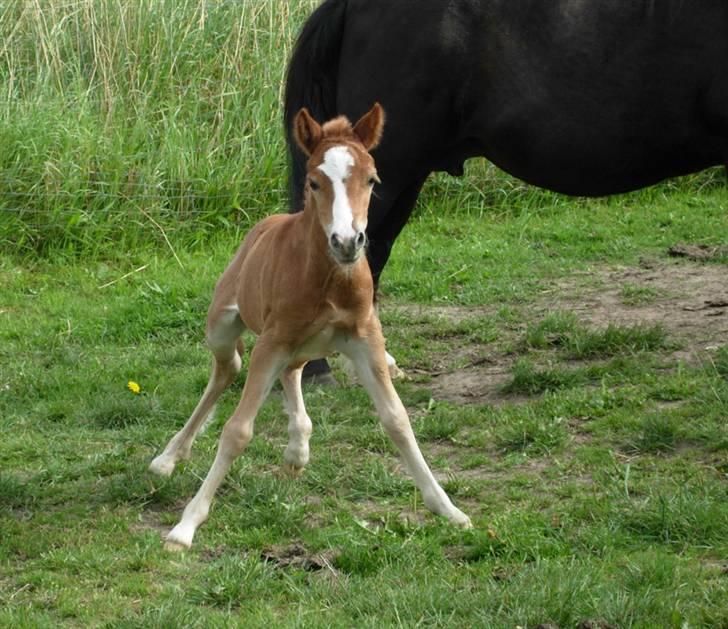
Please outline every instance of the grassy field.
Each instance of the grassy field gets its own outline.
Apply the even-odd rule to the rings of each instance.
[[[298,27],[317,0],[10,0],[0,6],[0,243],[18,251],[44,253],[51,250],[87,256],[122,245],[125,250],[168,236],[192,246],[221,229],[231,228],[285,199],[285,157],[280,108],[285,63]]]
[[[0,495],[0,626],[216,627],[229,626],[728,627],[728,256],[697,262],[667,256],[675,243],[728,246],[728,193],[722,171],[711,171],[630,195],[591,201],[570,199],[524,186],[476,159],[463,178],[433,177],[383,276],[381,313],[389,348],[409,377],[397,384],[426,458],[456,504],[473,518],[473,531],[458,531],[426,511],[361,391],[338,372],[339,388],[308,388],[305,401],[314,423],[311,463],[298,481],[280,474],[287,426],[276,391],[256,421],[256,437],[230,473],[189,553],[167,554],[161,541],[211,465],[221,425],[237,401],[246,369],[222,399],[215,423],[197,440],[192,459],[165,481],[146,472],[149,462],[191,412],[208,379],[209,357],[202,344],[204,316],[214,282],[246,229],[259,216],[285,208],[285,161],[278,104],[282,65],[293,34],[312,2],[57,2],[0,3]],[[142,386],[138,395],[126,388],[130,379]]]

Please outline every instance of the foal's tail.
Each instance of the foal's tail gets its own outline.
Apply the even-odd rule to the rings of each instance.
[[[347,0],[327,0],[318,7],[305,23],[299,35],[290,60],[287,73],[284,106],[284,121],[290,161],[289,181],[290,209],[295,212],[303,208],[303,188],[306,170],[306,158],[296,145],[292,135],[293,118],[301,107],[307,107],[312,116],[321,123],[337,115],[336,106],[337,79]]]

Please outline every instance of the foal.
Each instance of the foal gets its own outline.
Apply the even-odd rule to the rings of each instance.
[[[259,336],[251,355],[249,369],[240,402],[223,429],[215,461],[198,492],[185,509],[181,521],[168,533],[168,548],[190,547],[197,527],[207,518],[212,497],[237,456],[241,454],[252,438],[254,418],[277,377],[281,381],[289,417],[289,442],[284,454],[285,467],[293,476],[300,474],[309,459],[309,439],[313,426],[305,410],[301,389],[301,372],[306,362],[339,351],[354,363],[358,377],[372,398],[384,428],[398,448],[428,508],[464,527],[471,527],[469,518],[455,507],[434,478],[417,445],[405,409],[391,383],[380,324],[373,306],[373,281],[365,254],[367,214],[373,184],[378,181],[373,159],[368,152],[380,142],[384,120],[383,109],[378,103],[353,126],[342,116],[320,125],[302,108],[294,119],[294,138],[308,157],[304,212],[271,216],[257,224],[249,233],[217,284],[207,318],[206,340],[214,356],[213,370],[204,394],[186,425],[173,437],[161,455],[154,459],[149,469],[164,476],[171,474],[177,461],[189,456],[193,439],[224,389],[232,382],[241,367],[241,332],[247,327]]]

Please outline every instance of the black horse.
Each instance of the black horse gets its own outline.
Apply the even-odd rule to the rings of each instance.
[[[572,195],[599,196],[638,189],[668,178],[728,163],[728,0],[631,0],[327,0],[310,16],[299,36],[288,69],[285,99],[285,123],[291,157],[291,210],[300,210],[305,178],[305,159],[291,139],[292,116],[305,105],[318,120],[342,113],[355,120],[378,100],[387,112],[387,132],[375,156],[381,180],[369,211],[369,259],[376,282],[385,266],[393,244],[408,219],[426,177],[435,170],[461,175],[466,158],[483,155],[508,173],[537,186]]]

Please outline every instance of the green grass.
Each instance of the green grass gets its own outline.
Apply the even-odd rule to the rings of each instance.
[[[296,482],[280,474],[287,424],[276,392],[256,420],[256,437],[226,479],[191,551],[170,556],[161,542],[210,467],[222,423],[237,403],[246,368],[219,404],[217,418],[195,445],[193,456],[167,480],[148,475],[147,464],[188,416],[207,382],[210,359],[202,344],[204,316],[215,280],[252,221],[285,205],[285,160],[279,111],[281,76],[291,37],[314,2],[54,2],[0,4],[0,525],[0,627],[408,626],[575,627],[587,620],[623,627],[728,626],[728,484],[728,345],[719,337],[688,360],[687,340],[668,326],[596,325],[567,307],[585,293],[611,288],[628,307],[647,307],[666,296],[639,284],[604,287],[603,269],[637,265],[643,258],[667,265],[666,248],[678,242],[726,245],[728,193],[717,170],[610,199],[575,200],[527,187],[480,160],[471,160],[462,180],[439,174],[428,182],[414,217],[398,241],[382,282],[382,315],[388,347],[413,380],[397,384],[426,457],[455,502],[474,518],[474,531],[457,531],[425,510],[359,387],[306,390],[306,404],[314,423],[311,464]],[[439,373],[482,368],[503,374],[494,404],[449,401],[434,393]],[[129,379],[142,385],[138,396],[126,389]]]
[[[205,252],[178,250],[184,271],[170,253],[140,250],[148,268],[101,289],[137,262],[24,260],[4,255],[0,267],[5,292],[2,309],[0,403],[4,440],[0,452],[0,559],[2,563],[0,623],[14,625],[216,625],[233,622],[249,625],[437,625],[534,626],[545,621],[572,627],[589,618],[623,626],[719,626],[728,619],[723,561],[728,549],[725,466],[728,383],[724,346],[701,362],[685,364],[672,356],[679,342],[669,330],[629,327],[597,329],[560,312],[538,316],[531,305],[543,297],[537,292],[511,296],[478,286],[483,308],[456,320],[397,305],[437,300],[444,285],[422,268],[415,289],[406,292],[396,269],[407,243],[430,239],[432,247],[418,251],[422,259],[448,250],[449,237],[426,211],[408,228],[385,280],[383,316],[390,349],[406,370],[426,366],[414,382],[398,384],[424,452],[455,501],[473,517],[477,529],[461,533],[426,512],[376,420],[363,390],[355,387],[307,390],[307,405],[314,422],[311,465],[297,482],[278,475],[287,425],[275,393],[256,422],[256,438],[228,477],[192,550],[179,556],[163,552],[161,535],[173,525],[210,465],[223,419],[233,410],[243,376],[220,403],[217,421],[199,438],[192,457],[167,481],[148,475],[146,465],[190,412],[205,385],[210,361],[202,345],[202,322],[215,277],[235,247],[234,238],[221,233]],[[533,380],[497,407],[432,400],[427,369],[466,368],[471,359],[446,363],[459,347],[476,357],[517,357],[514,373]],[[331,567],[311,569],[269,559],[297,544],[309,558],[325,552]],[[519,221],[506,214],[497,222],[505,250],[521,241]],[[584,266],[606,263],[581,251],[562,259],[562,278]],[[482,270],[498,285],[502,274],[526,274],[530,259],[504,269],[496,259]],[[545,229],[567,222],[573,211],[565,207],[563,213],[533,217]],[[537,282],[559,281],[544,259]],[[584,355],[574,353],[575,339],[593,339]],[[135,396],[125,387],[128,380],[139,381],[143,392]],[[456,249],[441,274],[459,264]],[[716,218],[713,234],[725,226]]]
[[[642,325],[622,326],[611,324],[600,330],[592,330],[579,323],[571,313],[554,312],[549,314],[536,324],[529,325],[520,347],[531,349],[544,349],[550,347],[559,347],[566,358],[575,359],[603,358],[617,355],[666,348],[665,331],[658,325],[646,326]]]

